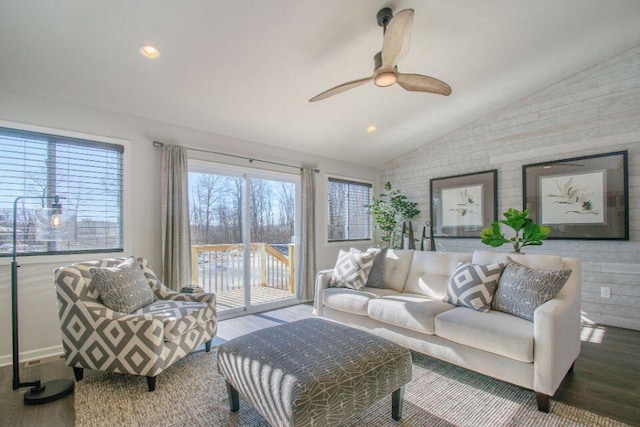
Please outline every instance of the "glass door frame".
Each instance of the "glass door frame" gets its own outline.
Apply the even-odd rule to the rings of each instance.
[[[294,257],[294,271],[297,278],[299,269],[300,251],[299,241],[301,221],[301,174],[289,173],[230,165],[197,158],[189,158],[189,171],[193,165],[202,173],[206,173],[243,179],[242,231],[243,257],[244,306],[225,310],[218,313],[218,319],[221,320],[270,310],[298,304],[300,300],[294,295],[290,298],[263,304],[251,305],[251,270],[250,265],[251,237],[251,226],[250,222],[251,216],[250,188],[252,179],[261,179],[291,183],[295,184]],[[300,285],[295,281],[294,290]]]

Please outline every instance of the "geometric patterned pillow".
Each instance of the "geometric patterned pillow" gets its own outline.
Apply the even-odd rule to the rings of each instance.
[[[542,270],[530,268],[507,258],[509,262],[502,275],[492,305],[492,309],[508,313],[533,322],[535,309],[555,297],[568,280],[572,270]]]
[[[352,253],[340,250],[336,264],[331,278],[329,284],[330,287],[340,287],[358,290],[364,288],[368,278],[369,273],[373,265],[374,254],[368,252]]]
[[[459,306],[468,307],[481,312],[489,312],[494,294],[498,286],[498,282],[506,264],[499,263],[483,265],[460,262],[456,267],[449,282],[443,301]]]
[[[142,271],[138,262],[135,258],[131,257],[115,267],[93,267],[89,270],[92,276],[92,282],[97,288],[104,305],[114,311],[129,314],[138,309],[154,302],[154,296],[150,286]]]
[[[383,289],[385,288],[384,279],[385,263],[388,247],[381,248],[371,248],[367,249],[367,252],[374,254],[373,263],[368,276],[365,286],[368,287]],[[361,251],[355,248],[350,248],[350,253],[360,253]]]

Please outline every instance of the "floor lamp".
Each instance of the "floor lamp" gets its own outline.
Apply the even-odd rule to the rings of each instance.
[[[71,393],[74,389],[74,385],[73,381],[66,379],[59,379],[43,383],[39,380],[26,382],[21,382],[19,374],[19,353],[18,330],[18,279],[17,246],[17,206],[19,200],[28,199],[40,199],[53,200],[51,207],[51,214],[49,219],[49,223],[52,228],[58,228],[61,224],[62,205],[60,203],[61,196],[46,196],[44,197],[19,197],[14,200],[13,209],[13,255],[11,265],[12,322],[13,366],[13,390],[25,387],[33,387],[24,394],[24,403],[28,405],[36,405],[51,402],[59,399]]]

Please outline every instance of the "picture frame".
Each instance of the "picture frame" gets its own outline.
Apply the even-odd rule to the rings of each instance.
[[[546,239],[595,240],[629,240],[628,177],[628,151],[620,151],[531,164],[522,166],[523,182],[523,209],[529,209],[531,219],[538,224],[547,226],[552,230]]]
[[[479,238],[479,234],[482,228],[487,227],[493,222],[497,220],[497,209],[498,205],[497,190],[497,169],[432,179],[430,181],[430,220],[432,236],[440,238]]]

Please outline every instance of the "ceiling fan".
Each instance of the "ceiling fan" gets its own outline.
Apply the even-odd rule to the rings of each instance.
[[[405,9],[399,12],[394,16],[390,8],[383,8],[377,14],[378,25],[382,26],[384,34],[382,51],[377,53],[374,57],[374,73],[368,77],[344,83],[319,94],[309,100],[309,102],[316,102],[333,96],[371,81],[379,87],[387,87],[397,83],[406,90],[411,91],[435,93],[447,96],[451,94],[451,86],[435,78],[417,74],[407,74],[398,72],[397,65],[407,54],[409,45],[414,13],[414,9]]]

